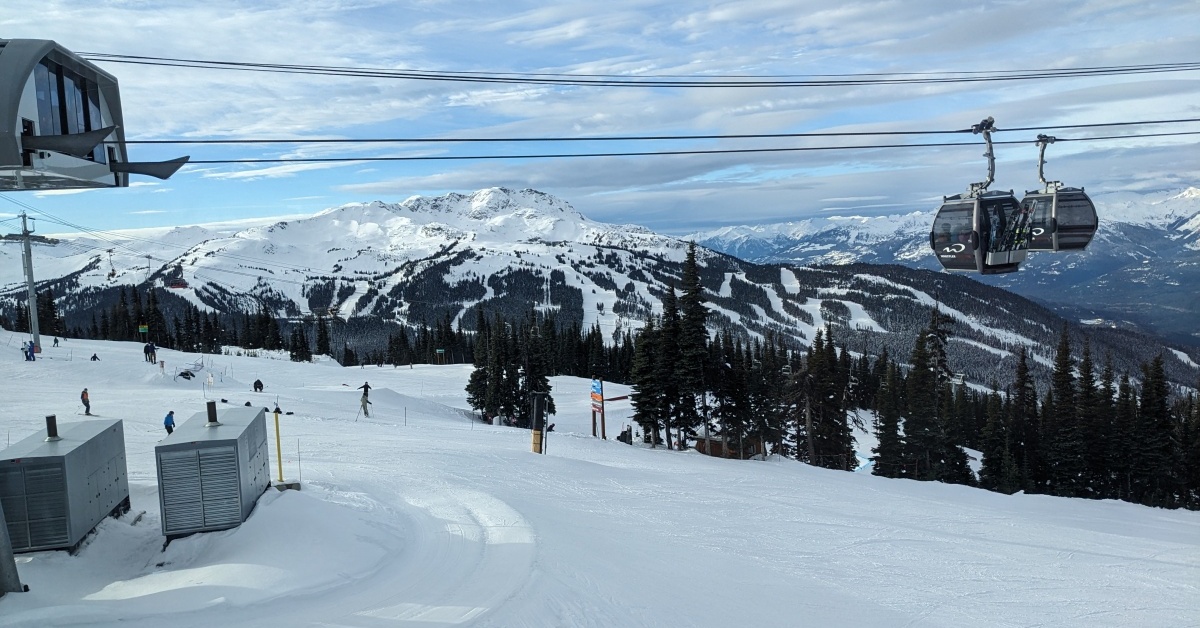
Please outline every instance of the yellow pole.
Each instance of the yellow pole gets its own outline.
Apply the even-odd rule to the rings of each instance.
[[[282,462],[279,423],[279,418],[280,414],[277,408],[274,414],[276,433],[277,454],[278,476],[278,480],[281,484],[283,481]]]

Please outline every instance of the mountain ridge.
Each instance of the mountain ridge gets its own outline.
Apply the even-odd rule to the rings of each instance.
[[[660,301],[679,283],[688,243],[682,239],[586,219],[564,201],[538,191],[489,188],[475,193],[409,198],[400,203],[350,203],[299,219],[237,228],[178,227],[156,240],[141,238],[115,242],[84,234],[55,247],[39,247],[36,257],[40,289],[51,288],[70,327],[85,327],[98,308],[111,307],[125,289],[155,287],[176,304],[229,314],[265,311],[294,324],[317,315],[334,314],[356,324],[377,323],[375,330],[360,333],[360,342],[374,347],[383,329],[447,323],[472,331],[478,311],[518,321],[533,309],[582,328],[599,327],[609,342],[616,342],[661,310]],[[1016,350],[1022,347],[1043,358],[1054,345],[1064,321],[1030,301],[963,276],[900,267],[856,264],[804,267],[793,264],[754,264],[715,250],[697,249],[710,315],[710,332],[728,328],[749,341],[776,337],[799,349],[809,344],[817,331],[830,324],[838,342],[859,353],[876,353],[885,346],[895,356],[907,355],[932,306],[940,308],[961,323],[954,362],[978,384],[1009,379]],[[1136,374],[1137,365],[1164,351],[1173,381],[1194,386],[1197,370],[1157,340],[1074,323],[1074,332],[1096,338],[1094,350],[1111,352],[1122,369]],[[8,288],[0,293],[0,311],[11,313],[24,296],[18,265],[4,264],[0,274]],[[1184,353],[1188,360],[1200,360],[1200,352]]]

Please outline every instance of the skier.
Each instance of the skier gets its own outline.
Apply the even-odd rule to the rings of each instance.
[[[164,419],[164,426],[169,436],[173,432],[175,425],[174,414],[173,410],[168,412]]]
[[[59,347],[59,341],[58,337],[54,337],[53,342],[53,347]]]
[[[152,364],[157,361],[157,348],[152,341],[151,343],[148,344],[149,348],[149,360]]]
[[[363,413],[364,417],[369,417],[368,405],[372,403],[368,399],[366,391],[365,390],[360,401],[361,409]]]
[[[100,360],[95,352],[93,354],[90,359],[92,361],[100,361]]]
[[[264,388],[264,384],[260,379],[256,379],[253,385],[253,392],[262,392]]]
[[[365,400],[368,396],[369,391],[371,388],[368,382],[364,382],[364,385],[357,388],[363,390],[363,399]]]
[[[90,400],[87,388],[84,388],[81,393],[80,399],[85,409],[85,415],[91,416],[90,409]]]

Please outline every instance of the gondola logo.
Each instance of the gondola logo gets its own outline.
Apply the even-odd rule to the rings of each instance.
[[[949,253],[961,253],[966,251],[966,245],[962,243],[958,243],[944,248],[942,252]]]

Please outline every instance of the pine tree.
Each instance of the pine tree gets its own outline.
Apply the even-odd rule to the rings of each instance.
[[[1122,500],[1133,501],[1133,470],[1137,449],[1134,441],[1136,434],[1137,404],[1133,388],[1127,373],[1121,374],[1114,411],[1114,434],[1113,445],[1110,449],[1110,462],[1115,478],[1115,496]]]
[[[675,364],[674,378],[679,389],[680,400],[676,418],[676,425],[682,445],[688,435],[695,435],[694,429],[700,424],[701,418],[699,409],[700,399],[704,392],[704,361],[707,355],[708,332],[706,327],[707,313],[705,306],[704,288],[700,281],[695,242],[690,242],[682,270],[681,286],[682,294],[679,299],[678,358]]]
[[[636,337],[634,343],[634,356],[631,371],[631,404],[634,410],[633,418],[647,435],[656,434],[662,411],[662,387],[658,379],[658,370],[656,366],[656,359],[658,340],[658,332],[654,319],[649,319]],[[652,447],[656,445],[657,439],[651,438]]]
[[[680,388],[677,378],[677,367],[679,359],[679,343],[680,323],[675,290],[671,285],[662,301],[663,312],[660,325],[658,348],[655,356],[658,382],[662,389],[664,402],[663,409],[666,413],[663,427],[666,447],[672,450],[671,428],[679,424],[682,404]]]
[[[322,315],[318,314],[317,318],[316,345],[315,351],[317,355],[330,356],[332,353],[331,349],[330,332],[327,319]]]
[[[905,444],[899,432],[899,424],[901,420],[899,390],[902,385],[896,364],[887,364],[883,384],[876,396],[878,404],[878,425],[876,430],[878,445],[872,450],[875,455],[872,459],[874,463],[872,470],[873,475],[898,478],[907,476],[904,456]]]
[[[1163,358],[1160,353],[1149,365],[1143,365],[1143,383],[1133,440],[1135,452],[1131,472],[1133,500],[1146,505],[1165,507],[1178,505],[1179,496],[1178,483],[1173,473],[1177,466],[1175,445],[1173,438],[1175,431],[1169,407],[1169,389],[1163,365]]]
[[[1003,414],[1003,406],[997,383],[993,382],[991,392],[988,396],[987,407],[987,420],[983,437],[983,445],[981,449],[982,459],[980,474],[980,487],[990,490],[998,490],[1002,482],[1003,468],[1003,461],[1008,453],[1008,458],[1012,458],[1007,450],[1008,434],[1005,418]]]
[[[1180,458],[1181,469],[1180,474],[1183,496],[1183,506],[1193,510],[1200,510],[1200,400],[1193,394],[1189,394],[1180,426],[1181,433],[1179,439],[1183,452]],[[1199,383],[1196,390],[1200,390]]]
[[[1052,385],[1047,397],[1048,401],[1043,409],[1044,432],[1048,440],[1047,462],[1049,487],[1053,494],[1065,496],[1080,496],[1085,494],[1085,476],[1087,472],[1086,449],[1078,423],[1074,369],[1073,361],[1070,355],[1069,329],[1064,325],[1055,357],[1055,366],[1052,377]]]
[[[1021,469],[1023,489],[1028,492],[1041,492],[1044,481],[1044,472],[1042,460],[1037,401],[1037,390],[1029,371],[1026,348],[1022,347],[1018,353],[1018,360],[1013,387],[1012,403],[1010,405],[1010,443],[1015,464]]]
[[[1095,366],[1092,359],[1090,342],[1085,341],[1081,360],[1079,366],[1079,375],[1077,393],[1077,415],[1082,444],[1084,464],[1083,495],[1097,498],[1105,496],[1108,484],[1105,452],[1108,446],[1107,441],[1110,434],[1110,420],[1096,380]]]
[[[941,441],[937,419],[938,391],[936,375],[933,370],[928,349],[928,330],[922,329],[917,338],[910,360],[912,367],[907,379],[907,403],[904,426],[906,449],[905,459],[914,467],[914,478],[922,480],[935,480],[940,472]]]

